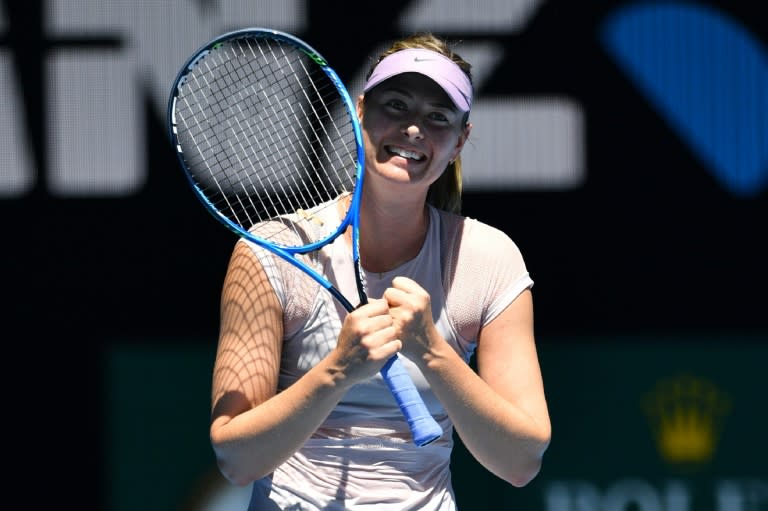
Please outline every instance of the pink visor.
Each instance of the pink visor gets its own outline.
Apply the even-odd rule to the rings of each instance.
[[[455,62],[439,53],[425,49],[405,49],[387,56],[378,63],[364,87],[364,93],[386,80],[397,75],[411,72],[421,74],[428,77],[438,84],[448,95],[459,111],[464,112],[469,112],[472,101],[472,86],[468,77]]]

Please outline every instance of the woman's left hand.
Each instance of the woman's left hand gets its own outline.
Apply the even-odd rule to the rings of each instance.
[[[417,283],[409,278],[398,276],[393,279],[392,286],[385,291],[383,296],[389,304],[389,313],[393,320],[396,333],[396,338],[400,339],[403,345],[401,352],[418,365],[440,337],[434,324],[431,306],[431,298],[428,292]]]

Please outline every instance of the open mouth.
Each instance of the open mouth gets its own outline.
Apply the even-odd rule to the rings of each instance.
[[[426,157],[421,153],[409,150],[404,149],[400,147],[394,146],[386,146],[385,148],[388,153],[402,157],[411,160],[419,162],[419,161],[423,161]]]

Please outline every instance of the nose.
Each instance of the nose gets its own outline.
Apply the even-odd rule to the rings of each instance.
[[[410,122],[402,128],[402,131],[405,136],[412,140],[418,140],[423,139],[424,136],[422,131],[416,123]]]

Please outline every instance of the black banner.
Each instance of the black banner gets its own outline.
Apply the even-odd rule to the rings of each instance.
[[[192,51],[217,34],[246,26],[268,26],[295,33],[321,51],[353,91],[382,43],[409,32],[427,29],[457,42],[457,50],[475,65],[475,129],[466,154],[464,213],[501,228],[519,244],[534,281],[537,334],[543,349],[597,337],[612,354],[621,335],[638,334],[649,344],[672,338],[695,349],[703,335],[711,342],[729,343],[733,335],[761,347],[768,338],[765,223],[768,218],[768,72],[766,68],[766,12],[762,2],[490,1],[483,6],[452,0],[387,2],[371,7],[338,1],[211,1],[161,2],[4,0],[0,4],[0,209],[3,221],[4,330],[13,369],[8,410],[24,426],[20,452],[11,455],[39,480],[37,496],[97,510],[106,499],[104,468],[110,455],[102,421],[115,398],[104,390],[107,354],[118,344],[152,345],[161,350],[207,349],[216,343],[219,292],[234,237],[206,214],[187,187],[168,140],[165,102],[178,67]],[[568,419],[553,411],[555,436],[568,427]],[[756,381],[755,399],[761,399],[766,384]],[[170,407],[180,396],[166,395]]]

